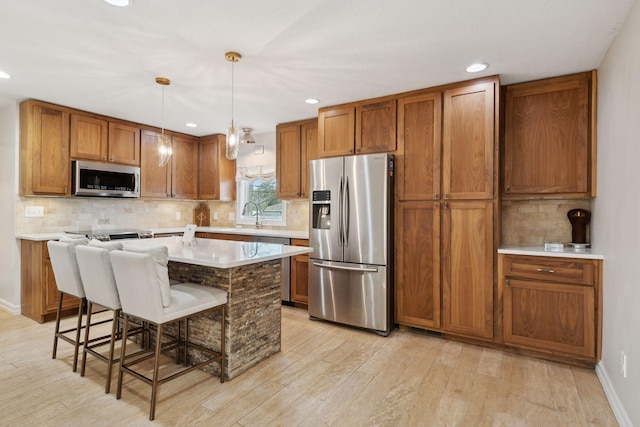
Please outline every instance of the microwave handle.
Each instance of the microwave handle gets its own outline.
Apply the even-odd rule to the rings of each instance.
[[[140,173],[136,173],[135,176],[135,192],[136,194],[140,194]]]

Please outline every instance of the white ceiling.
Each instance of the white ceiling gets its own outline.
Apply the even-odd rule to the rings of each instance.
[[[165,90],[165,128],[197,135],[224,132],[231,117],[231,64],[224,59],[224,52],[234,50],[244,57],[235,67],[235,120],[242,127],[253,127],[256,133],[273,131],[275,124],[316,116],[316,108],[496,74],[500,75],[502,85],[597,68],[635,0],[195,0],[131,0],[131,5],[121,9],[97,0],[1,0],[0,5],[0,69],[14,76],[8,80],[0,79],[0,108],[15,100],[34,98],[150,125],[161,126],[161,88],[155,82],[156,75],[170,78],[172,82]],[[464,68],[476,60],[491,64],[486,71],[471,76]],[[320,98],[320,105],[310,106],[302,101],[310,97]],[[199,124],[195,130],[184,126],[189,121]]]

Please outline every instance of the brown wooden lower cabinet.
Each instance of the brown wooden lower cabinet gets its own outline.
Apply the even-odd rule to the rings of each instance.
[[[306,306],[308,305],[308,272],[309,254],[304,254],[291,257],[291,272],[290,276],[291,298],[294,303],[300,304]],[[302,239],[291,239],[291,246],[301,246],[308,247],[308,240]]]
[[[249,235],[230,234],[222,233],[197,232],[195,237],[199,237],[211,239],[226,240],[236,241],[253,242],[253,236]]]
[[[59,298],[59,293],[56,283],[47,247],[47,241],[41,241],[21,240],[21,314],[40,323],[55,320]],[[63,316],[68,316],[77,313],[79,299],[65,296],[63,303]]]
[[[601,323],[601,260],[529,256],[499,255],[500,277],[498,286],[502,286],[504,317],[504,343],[509,346],[538,351],[559,355],[573,356],[583,360],[598,361],[600,357]]]

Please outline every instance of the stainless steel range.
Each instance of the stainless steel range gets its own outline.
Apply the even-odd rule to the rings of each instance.
[[[115,229],[109,230],[88,230],[68,231],[64,231],[69,234],[84,235],[90,239],[96,239],[102,241],[106,241],[124,239],[153,238],[154,236],[153,232],[150,230]]]

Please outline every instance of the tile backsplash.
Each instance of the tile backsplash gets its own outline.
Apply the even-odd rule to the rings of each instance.
[[[19,197],[16,202],[16,234],[46,233],[90,229],[96,230],[130,228],[138,229],[151,228],[169,228],[182,227],[186,224],[193,222],[193,209],[199,206],[202,202],[192,201],[124,199],[112,198],[61,198]],[[287,230],[308,230],[308,200],[287,202]],[[210,226],[215,227],[235,227],[235,220],[229,219],[229,214],[235,213],[235,202],[206,202],[211,212]],[[29,218],[24,216],[25,208],[32,206],[42,206],[44,210],[44,217]],[[218,220],[213,219],[214,213],[218,213]],[[273,229],[283,227],[264,227]]]
[[[502,220],[501,224],[502,230],[501,244],[541,244],[548,241],[571,242],[571,225],[567,216],[568,211],[575,208],[590,209],[590,199],[557,199],[555,200],[502,200]],[[589,229],[586,235],[589,236]]]

